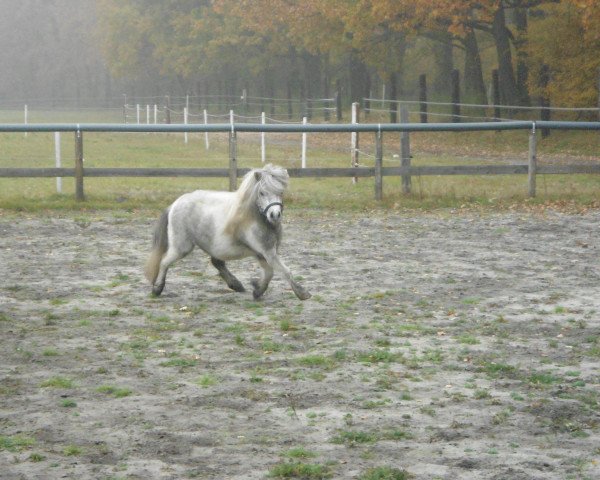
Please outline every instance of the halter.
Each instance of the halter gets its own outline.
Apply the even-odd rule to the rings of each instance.
[[[269,204],[261,211],[261,215],[265,216],[266,218],[269,209],[274,206],[279,205],[279,207],[280,205],[282,212],[284,207],[282,202],[280,202],[276,201]]]

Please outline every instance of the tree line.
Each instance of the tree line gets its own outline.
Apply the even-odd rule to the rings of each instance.
[[[330,98],[339,91],[346,102],[385,95],[416,99],[419,74],[427,73],[430,100],[446,100],[450,97],[452,70],[460,70],[462,98],[475,103],[487,102],[493,69],[498,71],[501,104],[530,105],[543,95],[554,105],[595,106],[598,101],[598,69],[600,65],[600,3],[595,0],[162,0],[83,0],[79,2],[23,0],[10,16],[0,17],[0,35],[9,47],[0,53],[5,65],[13,65],[0,80],[0,98],[16,94],[60,97],[67,94],[115,100],[125,93],[130,100],[169,95],[240,95],[243,90],[256,97]],[[0,7],[11,1],[0,0]]]

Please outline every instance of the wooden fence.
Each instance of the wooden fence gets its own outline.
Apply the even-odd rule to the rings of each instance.
[[[309,133],[346,132],[369,132],[375,134],[375,167],[328,168],[292,168],[287,170],[291,177],[375,177],[375,198],[381,201],[383,194],[383,176],[401,176],[403,193],[411,193],[411,176],[442,175],[502,175],[515,174],[528,175],[528,193],[532,198],[536,193],[536,174],[600,174],[600,163],[572,165],[537,165],[537,131],[542,128],[564,130],[600,130],[600,122],[542,122],[520,121],[516,122],[454,123],[436,123],[418,124],[412,123],[357,124],[212,124],[127,125],[115,124],[0,124],[0,132],[73,132],[75,139],[75,151],[74,168],[0,168],[0,177],[22,178],[43,177],[74,177],[76,200],[85,200],[84,177],[212,177],[229,178],[229,189],[236,190],[238,178],[250,169],[238,168],[237,157],[237,132]],[[229,132],[229,168],[83,168],[83,136],[84,132],[160,132],[165,133],[184,132]],[[487,131],[492,130],[529,130],[528,164],[494,165],[411,166],[409,144],[403,144],[401,163],[397,166],[383,166],[383,134],[389,132],[402,132],[401,142],[409,142],[409,132],[458,131]]]

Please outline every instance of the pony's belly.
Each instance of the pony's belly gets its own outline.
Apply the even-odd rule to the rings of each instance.
[[[227,244],[217,245],[213,245],[209,254],[213,257],[217,258],[223,261],[237,260],[243,258],[254,255],[254,252],[250,249],[240,244],[232,244],[228,242]]]

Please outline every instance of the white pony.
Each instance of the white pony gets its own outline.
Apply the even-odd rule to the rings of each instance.
[[[161,215],[154,232],[153,249],[146,265],[146,277],[152,285],[152,293],[157,296],[161,294],[165,285],[167,270],[177,260],[188,254],[197,246],[210,256],[212,264],[231,289],[240,292],[245,291],[244,286],[226,267],[226,261],[252,256],[257,258],[263,270],[261,278],[252,281],[254,299],[258,299],[264,294],[273,276],[274,269],[282,273],[299,299],[304,300],[310,298],[311,294],[295,281],[289,269],[278,256],[278,249],[282,235],[283,194],[287,186],[289,177],[286,169],[268,164],[263,169],[255,169],[246,174],[238,190],[234,192],[208,191],[199,190],[182,195]]]

